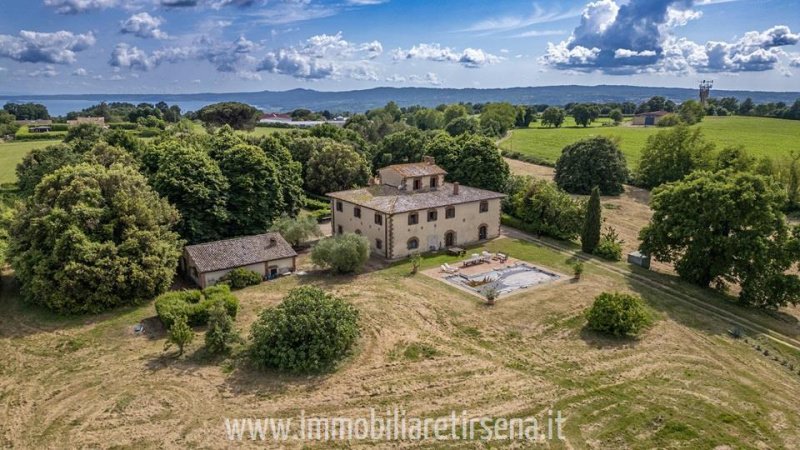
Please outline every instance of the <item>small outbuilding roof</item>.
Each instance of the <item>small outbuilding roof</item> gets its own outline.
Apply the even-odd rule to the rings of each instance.
[[[638,116],[664,116],[670,114],[669,112],[665,111],[654,111],[652,112],[648,112],[637,114],[635,115]]]
[[[346,191],[335,192],[327,194],[331,198],[344,201],[377,211],[389,214],[399,213],[432,208],[442,207],[471,202],[503,198],[504,194],[482,189],[460,185],[456,194],[453,185],[449,183],[444,183],[439,189],[413,192],[404,191],[389,185],[375,185],[363,188]]]
[[[380,169],[381,172],[391,170],[396,172],[403,177],[419,177],[437,175],[444,175],[448,173],[437,165],[426,160],[425,162],[397,164]]]
[[[187,246],[185,250],[194,263],[200,273],[234,268],[254,264],[288,258],[297,256],[297,254],[283,237],[278,233],[271,232],[263,234],[236,238]]]

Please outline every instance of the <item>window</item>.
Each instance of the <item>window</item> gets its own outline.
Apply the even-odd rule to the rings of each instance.
[[[455,207],[450,207],[446,208],[446,219],[450,219],[455,217]]]
[[[355,232],[356,235],[361,235],[362,233],[360,229],[357,229]]]
[[[418,224],[418,213],[410,213],[408,217],[408,225],[414,225]]]
[[[419,247],[419,243],[418,238],[414,237],[410,239],[409,239],[407,243],[407,249],[410,250],[414,250],[418,248]]]
[[[437,210],[429,210],[427,214],[427,218],[428,222],[432,222],[437,220],[438,216],[438,214]]]
[[[343,229],[341,225],[339,225],[337,229],[338,234],[343,234]]]
[[[361,211],[360,207],[354,207],[353,211],[354,217],[359,218],[361,217]]]
[[[489,205],[488,201],[482,201],[480,202],[479,211],[480,213],[484,213],[489,211]]]
[[[383,219],[382,221],[382,217],[380,214],[376,213],[374,217],[374,221],[376,225],[382,225]]]
[[[434,189],[437,188],[438,184],[438,178],[435,176],[434,176],[430,178],[430,188]]]
[[[340,212],[344,211],[343,210],[343,205],[341,201],[337,201],[336,204],[336,210]]]
[[[376,239],[375,244],[376,248],[380,250],[381,248],[382,250],[382,240],[380,239]]]
[[[417,190],[421,189],[422,181],[421,179],[414,179],[413,182],[413,190]]]

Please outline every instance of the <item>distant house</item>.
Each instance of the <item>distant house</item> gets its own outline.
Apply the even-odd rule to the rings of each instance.
[[[29,130],[30,133],[43,133],[52,131],[52,127],[47,125],[42,125],[40,126],[29,126],[28,130]]]
[[[646,113],[636,114],[633,119],[632,125],[643,126],[653,126],[657,125],[662,118],[671,113],[664,111],[655,111]]]
[[[105,128],[105,121],[104,117],[77,117],[76,119],[67,121],[67,125],[71,127],[76,126],[83,124],[94,124]]]
[[[363,235],[370,240],[372,253],[388,259],[397,259],[417,253],[471,244],[500,236],[501,201],[505,194],[443,181],[447,172],[435,164],[434,158],[426,157],[425,162],[394,165],[379,169],[379,182],[364,188],[330,193],[332,213],[333,234],[353,233]]]
[[[297,254],[286,240],[278,233],[268,233],[186,246],[181,262],[181,268],[188,277],[202,288],[216,284],[221,278],[235,268],[243,268],[256,272],[264,278],[269,279],[295,271]]]

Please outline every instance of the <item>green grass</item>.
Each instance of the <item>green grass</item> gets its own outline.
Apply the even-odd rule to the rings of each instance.
[[[504,149],[538,157],[550,162],[555,163],[564,147],[578,140],[592,136],[601,136],[616,137],[620,139],[620,145],[627,158],[629,167],[636,167],[647,138],[662,129],[655,127],[631,127],[627,126],[607,127],[596,124],[587,128],[577,127],[569,117],[563,128],[543,128],[538,122],[528,129],[515,129],[510,137],[501,142],[500,147]],[[707,117],[699,126],[707,139],[721,148],[732,145],[742,145],[754,156],[760,157],[765,156],[778,159],[788,155],[791,150],[800,150],[800,144],[797,140],[800,135],[800,121],[736,116],[734,117]]]
[[[15,170],[16,166],[24,157],[29,152],[35,148],[40,148],[56,144],[61,141],[55,140],[48,140],[44,141],[24,141],[4,143],[0,144],[0,184],[16,182],[16,177]]]
[[[287,133],[298,128],[290,128],[268,127],[256,127],[253,131],[243,132],[247,135],[260,137],[261,136],[265,136],[272,135],[276,133],[281,134]]]

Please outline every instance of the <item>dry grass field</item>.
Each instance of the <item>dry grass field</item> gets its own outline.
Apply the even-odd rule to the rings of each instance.
[[[158,325],[152,304],[110,312],[96,317],[60,318],[20,304],[12,278],[5,274],[0,315],[0,447],[37,448],[95,447],[150,448],[251,446],[278,448],[278,443],[227,442],[223,417],[295,417],[304,409],[307,415],[364,417],[369,408],[403,407],[409,415],[435,417],[464,409],[475,415],[546,417],[548,410],[561,410],[566,419],[566,441],[546,444],[544,448],[711,448],[728,444],[732,448],[800,448],[800,355],[755,336],[739,341],[727,336],[728,323],[690,309],[630,277],[589,265],[580,283],[564,282],[518,293],[487,308],[480,299],[424,275],[411,276],[409,262],[386,267],[375,261],[366,273],[346,278],[314,273],[293,276],[236,292],[243,306],[236,327],[245,332],[262,308],[277,304],[288,290],[300,284],[314,283],[347,299],[360,309],[363,334],[356,352],[334,373],[312,376],[293,376],[253,371],[238,357],[214,361],[203,354],[201,329],[184,359],[164,350],[164,332]],[[640,340],[604,339],[585,329],[584,311],[594,296],[605,290],[628,290],[643,295],[658,321]],[[485,247],[565,273],[570,273],[570,256],[512,238],[499,238]],[[427,442],[422,448],[466,448],[527,447],[518,442]],[[793,371],[755,350],[754,344],[794,363]],[[448,256],[433,256],[424,259],[423,270],[456,260]],[[796,333],[797,326],[764,316],[758,320]],[[386,444],[353,442],[338,448],[362,447],[383,448]],[[135,335],[131,328],[142,320],[147,326],[146,336]],[[332,448],[331,443],[310,443],[312,448]],[[302,448],[300,442],[287,442],[285,448]],[[414,443],[399,443],[400,447],[420,447]]]

